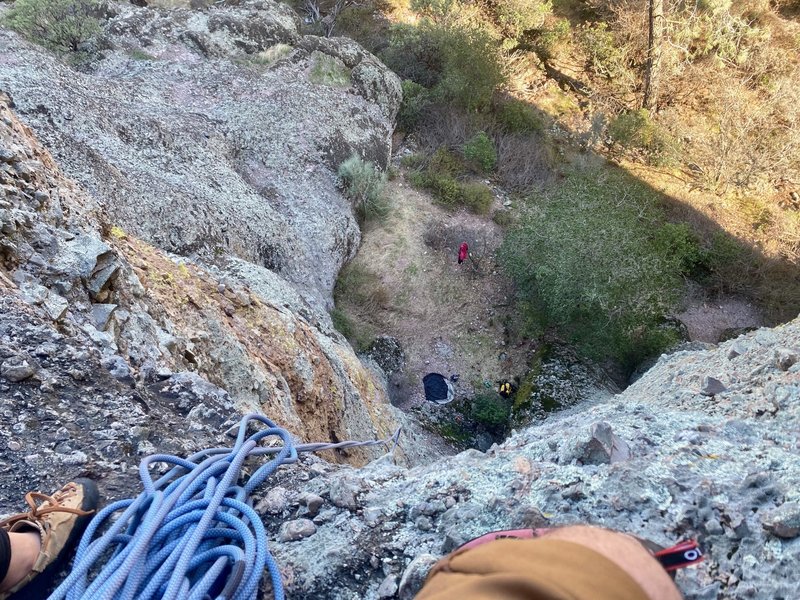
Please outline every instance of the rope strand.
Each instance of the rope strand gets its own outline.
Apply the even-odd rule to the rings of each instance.
[[[240,421],[235,442],[231,448],[210,448],[194,454],[187,459],[165,454],[150,455],[141,461],[139,471],[144,490],[137,498],[118,501],[99,511],[87,528],[78,546],[72,570],[48,600],[176,600],[180,599],[255,600],[263,572],[268,570],[275,600],[284,600],[284,592],[279,567],[269,551],[265,528],[258,514],[253,510],[250,494],[281,466],[298,462],[298,453],[381,445],[386,445],[391,453],[398,444],[400,428],[388,439],[362,442],[316,443],[294,445],[289,433],[261,414],[248,414]],[[250,456],[269,456],[270,460],[255,470],[245,482],[240,482],[243,464]],[[154,481],[150,469],[156,462],[171,465],[169,471]],[[268,427],[246,436],[250,423],[260,423]],[[268,438],[278,439],[280,446],[260,446],[259,442]]]

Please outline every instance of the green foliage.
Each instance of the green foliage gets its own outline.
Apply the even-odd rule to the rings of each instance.
[[[423,168],[427,160],[426,156],[421,153],[413,153],[403,156],[401,159],[401,165],[408,169],[418,169]]]
[[[409,80],[425,88],[431,89],[437,85],[441,79],[444,71],[444,58],[442,50],[443,42],[440,35],[441,28],[428,24],[423,24],[419,26],[401,24],[394,27],[390,30],[388,47],[379,54],[382,61],[404,80]]]
[[[513,216],[512,211],[505,209],[496,210],[492,216],[493,223],[494,222],[501,227],[506,228],[512,225],[515,221]]]
[[[717,233],[712,236],[710,248],[707,250],[706,259],[712,269],[735,263],[741,259],[745,251],[742,245],[733,238],[723,233]]]
[[[534,46],[538,55],[545,61],[551,60],[555,57],[558,47],[571,39],[571,33],[570,22],[566,19],[561,18],[553,21],[550,24],[539,30],[538,34],[535,39]]]
[[[348,87],[350,84],[350,70],[337,58],[319,52],[315,52],[315,60],[309,76],[310,81],[315,84],[325,85],[333,87]]]
[[[370,347],[375,337],[371,329],[366,324],[358,322],[349,316],[342,310],[334,308],[330,313],[334,328],[343,335],[357,352],[364,352]]]
[[[337,305],[348,305],[359,308],[367,314],[386,307],[389,303],[389,296],[378,275],[357,263],[350,263],[341,270],[334,289],[334,297]]]
[[[507,425],[510,417],[511,408],[509,402],[497,394],[492,392],[474,396],[471,405],[470,415],[473,420],[486,426],[493,429],[501,428]]]
[[[497,39],[486,29],[476,25],[457,21],[441,24],[424,19],[417,27],[402,25],[391,29],[389,47],[381,53],[382,60],[403,79],[407,79],[431,90],[431,97],[470,110],[483,109],[489,105],[493,93],[505,80]]]
[[[494,0],[492,7],[493,12],[498,22],[511,38],[520,38],[524,32],[538,28],[542,26],[547,16],[551,13],[552,5],[549,0]]]
[[[672,256],[681,274],[688,276],[694,275],[707,261],[699,239],[686,223],[665,223],[656,230],[653,237],[653,246],[656,252],[665,256]]]
[[[648,111],[643,108],[619,114],[609,125],[609,134],[612,140],[628,150],[634,150],[643,152],[648,161],[657,165],[669,164],[677,154],[676,142],[667,132],[652,120]]]
[[[497,153],[493,142],[489,136],[484,132],[479,132],[464,144],[462,150],[465,158],[478,166],[484,172],[489,172],[495,169],[497,161]]]
[[[438,202],[446,207],[453,208],[459,203],[462,197],[462,190],[461,183],[453,177],[447,174],[437,172],[429,168],[423,171],[410,174],[409,179],[414,186],[428,190]]]
[[[431,103],[429,90],[416,82],[406,79],[402,83],[403,100],[397,118],[397,124],[399,128],[404,131],[412,131],[419,121],[425,107]]]
[[[390,211],[390,204],[383,192],[386,181],[386,175],[379,170],[373,163],[365,161],[356,155],[353,155],[340,165],[338,173],[342,180],[347,197],[352,201],[360,222],[364,223],[374,219],[379,220],[385,219]]]
[[[155,60],[154,56],[141,49],[137,48],[133,48],[127,53],[132,59],[142,61],[148,61]]]
[[[596,74],[612,79],[621,76],[627,68],[624,62],[624,52],[622,47],[616,40],[613,34],[608,28],[607,22],[589,24],[581,30],[579,38],[588,57],[590,66]]]
[[[100,0],[16,0],[4,21],[6,25],[22,34],[28,39],[52,51],[63,54],[80,51],[82,45],[101,31],[101,24],[97,16],[100,12]]]
[[[494,198],[492,191],[485,184],[465,182],[458,180],[464,175],[465,169],[459,157],[444,148],[440,148],[433,155],[424,168],[410,172],[407,179],[416,187],[426,189],[432,194],[438,203],[448,208],[454,208],[458,206],[464,206],[476,214],[487,214],[490,208]],[[414,159],[414,163],[418,163],[419,159]]]
[[[437,92],[444,100],[467,110],[482,110],[489,106],[494,92],[506,80],[500,55],[498,43],[489,30],[476,26],[469,27],[454,27],[444,30],[445,44],[443,48],[445,66],[442,79],[437,86]]]
[[[660,351],[675,338],[658,325],[676,300],[682,285],[683,258],[666,252],[662,242],[656,243],[648,232],[659,218],[655,195],[643,185],[623,175],[598,171],[591,173],[570,175],[537,204],[532,214],[507,236],[499,253],[501,262],[516,283],[521,299],[542,310],[548,323],[559,326],[584,352],[595,357],[613,357],[630,368],[648,355]]]
[[[495,108],[495,116],[499,124],[509,133],[522,133],[541,132],[544,126],[542,120],[539,116],[534,108],[527,103],[522,101],[512,99],[501,103]]]
[[[488,214],[494,199],[492,191],[488,186],[479,182],[474,183],[465,183],[461,184],[462,203],[472,212],[476,214],[484,215]]]

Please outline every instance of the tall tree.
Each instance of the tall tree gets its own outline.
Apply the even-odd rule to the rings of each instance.
[[[664,33],[664,0],[649,0],[649,37],[648,52],[644,86],[643,107],[651,111],[655,110],[657,105],[661,71],[662,52]]]

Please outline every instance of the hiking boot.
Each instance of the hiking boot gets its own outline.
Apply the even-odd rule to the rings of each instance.
[[[0,527],[9,532],[38,532],[41,538],[41,545],[39,554],[30,573],[10,590],[0,594],[0,600],[11,598],[30,599],[45,598],[57,575],[66,562],[70,553],[88,524],[99,503],[99,493],[95,483],[87,479],[75,479],[50,496],[37,492],[29,492],[24,498],[31,509],[26,513],[21,513],[0,521]],[[20,595],[13,595],[21,590]]]

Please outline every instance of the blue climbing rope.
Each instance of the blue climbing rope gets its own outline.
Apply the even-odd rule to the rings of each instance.
[[[235,444],[230,448],[209,448],[184,459],[166,454],[151,455],[142,460],[138,470],[145,490],[138,497],[115,502],[104,508],[93,518],[79,543],[71,573],[51,595],[49,600],[255,600],[263,573],[268,571],[275,600],[284,600],[284,593],[279,567],[269,551],[264,525],[252,507],[251,495],[279,466],[296,462],[298,453],[361,446],[397,444],[400,430],[387,440],[294,445],[289,433],[262,415],[248,414],[240,421]],[[250,456],[275,455],[242,482],[242,467]],[[168,472],[155,481],[150,468],[157,463],[173,465]],[[247,437],[247,430],[252,421],[266,426]],[[277,438],[281,443],[275,447],[259,445],[266,438]]]

